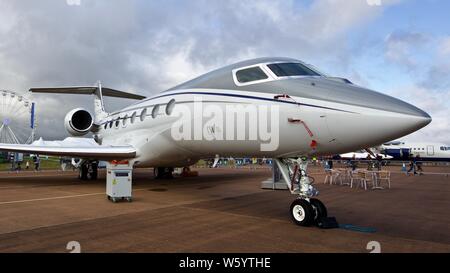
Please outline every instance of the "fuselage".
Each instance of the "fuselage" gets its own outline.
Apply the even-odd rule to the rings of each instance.
[[[419,156],[421,160],[432,161],[443,161],[450,162],[450,145],[446,145],[441,143],[423,142],[416,142],[401,141],[393,143],[387,143],[380,146],[380,152],[393,156],[394,159],[401,160],[407,160],[412,157],[413,158]]]
[[[337,80],[321,75],[291,76],[278,76],[269,68],[269,64],[286,63],[301,63],[297,60],[282,58],[263,58],[240,63],[211,72],[191,81],[151,97],[111,114],[101,122],[97,137],[102,144],[120,145],[129,144],[136,148],[137,154],[133,160],[136,166],[185,166],[195,163],[198,159],[218,155],[228,156],[293,157],[307,155],[321,155],[338,154],[378,145],[416,131],[429,123],[431,119],[425,112],[400,100],[352,84],[346,81]],[[264,72],[266,78],[241,85],[237,79],[241,70],[255,67]],[[189,132],[173,129],[185,111],[191,114],[186,119],[192,125]],[[183,133],[185,137],[174,136],[174,131]]]

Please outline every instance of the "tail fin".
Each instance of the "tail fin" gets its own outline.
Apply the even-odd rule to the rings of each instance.
[[[127,92],[117,90],[109,88],[103,88],[99,81],[97,86],[89,86],[67,87],[61,87],[39,88],[32,88],[28,91],[35,93],[47,93],[70,94],[84,94],[82,95],[95,94],[94,105],[94,109],[95,113],[94,118],[94,123],[99,124],[97,123],[108,115],[104,108],[103,97],[104,96],[141,100],[147,97]]]
[[[99,124],[99,121],[107,117],[108,113],[105,111],[104,106],[102,90],[102,86],[100,81],[99,80],[98,85],[94,92],[95,97],[94,102],[94,122],[95,124]]]

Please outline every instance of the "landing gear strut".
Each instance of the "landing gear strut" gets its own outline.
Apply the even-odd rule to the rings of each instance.
[[[319,193],[313,186],[314,179],[307,175],[307,160],[300,158],[297,159],[286,158],[282,159],[274,159],[283,179],[292,193],[298,195],[297,199],[293,201],[290,207],[290,214],[294,223],[301,226],[309,226],[313,224],[317,225],[322,217],[327,217],[327,210],[324,204],[320,200],[313,198],[319,194]]]
[[[79,166],[79,179],[82,180],[88,180],[88,179],[92,180],[96,180],[98,177],[98,162],[96,161],[85,161],[87,162],[82,162]]]
[[[174,168],[170,167],[155,167],[154,170],[154,177],[157,179],[169,179],[173,178],[173,174]]]

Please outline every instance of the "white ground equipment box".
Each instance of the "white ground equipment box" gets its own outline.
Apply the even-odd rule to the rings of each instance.
[[[121,164],[107,163],[107,179],[106,192],[108,199],[114,202],[125,199],[129,202],[133,201],[132,200],[132,167],[127,164]]]

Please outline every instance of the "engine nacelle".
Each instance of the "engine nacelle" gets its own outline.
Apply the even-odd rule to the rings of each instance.
[[[93,118],[91,114],[86,110],[82,108],[76,108],[67,113],[64,123],[66,130],[73,136],[82,136],[88,133],[91,129],[93,125]]]

